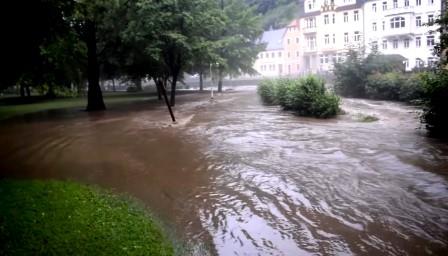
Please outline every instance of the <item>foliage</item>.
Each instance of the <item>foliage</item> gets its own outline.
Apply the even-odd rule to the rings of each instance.
[[[447,136],[448,126],[448,71],[443,69],[433,73],[428,72],[422,75],[423,86],[423,90],[424,110],[422,117],[422,121],[426,124],[427,129],[435,136]]]
[[[366,95],[368,98],[382,100],[399,100],[399,96],[400,90],[403,84],[404,84],[404,80],[403,76],[399,73],[393,72],[389,72],[384,74],[378,73],[368,76],[365,85]]]
[[[350,50],[344,63],[336,63],[334,66],[335,83],[334,86],[335,92],[343,96],[352,97],[365,97],[365,90],[364,85],[366,77],[366,74],[363,69],[363,60],[356,51]]]
[[[302,116],[308,116],[322,118],[327,118],[332,117],[338,114],[340,101],[338,97],[332,93],[327,92],[323,79],[313,76],[308,76],[300,79],[287,79],[265,80],[258,86],[258,92],[264,101],[271,104],[275,103],[278,104],[287,110],[291,110]]]
[[[159,227],[141,205],[129,199],[110,194],[93,187],[88,187],[69,182],[47,181],[21,181],[1,180],[0,185],[0,239],[2,243],[0,250],[0,255],[122,255],[173,255],[173,248],[162,233]]]
[[[291,20],[295,18],[299,7],[297,1],[293,0],[246,0],[245,2],[250,6],[255,6],[256,12],[262,16],[262,25],[265,30],[273,28],[280,28],[286,26]]]
[[[269,105],[274,104],[276,103],[276,99],[275,97],[276,95],[275,81],[271,79],[263,79],[259,84],[257,88],[257,91],[261,98],[264,103]]]

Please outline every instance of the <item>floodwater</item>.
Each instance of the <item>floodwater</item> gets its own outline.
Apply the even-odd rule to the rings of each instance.
[[[346,113],[335,119],[321,120],[299,117],[275,107],[262,105],[254,90],[250,89],[220,94],[212,103],[206,95],[180,97],[176,112],[179,122],[171,126],[166,109],[162,106],[140,104],[123,111],[113,109],[101,114],[74,113],[62,115],[42,114],[35,118],[16,119],[0,124],[0,177],[70,179],[128,193],[140,199],[165,223],[172,229],[176,236],[192,245],[192,254],[231,255],[448,255],[448,145],[427,137],[419,125],[418,114],[414,108],[391,102],[343,99],[343,108]],[[361,115],[373,115],[380,119],[375,122],[360,122]]]

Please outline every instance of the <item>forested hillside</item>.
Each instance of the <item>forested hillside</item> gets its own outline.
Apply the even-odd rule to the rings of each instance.
[[[258,13],[262,15],[263,28],[265,29],[282,27],[286,25],[293,19],[297,16],[298,8],[298,0],[245,0],[248,4],[255,7]]]

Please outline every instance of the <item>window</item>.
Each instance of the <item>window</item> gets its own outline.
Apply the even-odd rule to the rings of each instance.
[[[431,24],[434,22],[434,15],[428,15],[428,23]]]
[[[409,48],[409,39],[405,39],[404,42],[404,48]]]
[[[398,40],[393,40],[393,48],[396,49],[398,48]]]
[[[421,6],[421,0],[416,0],[416,6]]]
[[[332,14],[332,23],[335,24],[335,14]]]
[[[290,39],[287,39],[287,44],[290,44]]]
[[[349,38],[348,33],[344,33],[344,43],[348,43],[349,42]]]
[[[290,58],[290,52],[288,52],[287,57]]]
[[[390,25],[392,29],[396,28],[405,27],[405,19],[402,17],[395,17],[390,20]]]
[[[387,2],[383,2],[382,5],[382,9],[383,11],[387,10]]]
[[[434,40],[434,36],[427,36],[427,46],[434,46],[435,42]]]
[[[409,0],[405,0],[404,2],[404,6],[407,7],[409,6]]]
[[[420,48],[421,46],[421,37],[416,37],[415,40],[416,44],[416,48]]]
[[[387,49],[387,40],[383,40],[382,43],[382,47],[384,50]]]
[[[416,25],[417,27],[421,27],[422,26],[421,17],[422,16],[417,16],[416,19]]]
[[[344,22],[348,22],[348,13],[346,12],[342,15],[344,15]]]
[[[273,58],[275,58],[275,53],[273,51],[271,54],[272,59]]]
[[[359,19],[359,12],[358,11],[354,11],[354,21],[358,21]]]
[[[333,40],[333,44],[337,43],[336,42],[336,38],[334,33],[332,38]]]
[[[423,66],[424,64],[422,60],[418,58],[416,60],[416,65],[415,65],[417,68]]]
[[[377,8],[376,10],[376,3],[373,3],[372,6],[372,11],[375,12],[376,12]]]
[[[409,68],[409,61],[407,58],[404,62],[406,68]]]
[[[299,51],[296,52],[296,57],[299,57]]]
[[[279,58],[282,57],[282,52],[278,52],[278,56]]]
[[[378,50],[378,42],[377,41],[373,41],[371,44],[372,51],[373,50],[375,51]]]
[[[375,22],[373,23],[372,24],[372,29],[373,31],[377,31],[377,23]]]
[[[393,0],[393,8],[398,8],[398,0]]]
[[[435,4],[434,3],[434,0],[428,0],[428,4],[431,5]]]
[[[323,64],[324,63],[324,59],[323,55],[320,55],[320,63]]]
[[[263,58],[263,53],[260,53],[260,58]]]
[[[325,45],[328,45],[330,40],[329,41],[329,36],[327,33],[324,37],[324,41]]]
[[[385,21],[382,21],[382,29],[384,32],[385,28]]]
[[[355,31],[354,34],[354,41],[358,42],[359,40],[360,42],[361,36],[359,31]]]
[[[297,45],[299,42],[299,38],[297,36],[296,41]]]
[[[434,67],[436,63],[436,59],[433,57],[428,57],[427,64],[428,62],[428,67]]]
[[[329,22],[329,16],[328,15],[324,15],[324,24],[328,24]]]

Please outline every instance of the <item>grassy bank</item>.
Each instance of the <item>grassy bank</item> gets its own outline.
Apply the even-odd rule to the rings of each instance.
[[[49,181],[24,181],[0,180],[0,240],[2,244],[0,248],[0,255],[173,255],[173,248],[157,225],[143,208],[134,202],[102,191],[98,189],[69,182]]]
[[[58,109],[71,108],[77,108],[84,109],[87,103],[87,99],[84,97],[69,98],[49,99],[38,97],[28,99],[14,98],[0,98],[0,120],[10,118],[10,117],[22,115],[35,112]],[[124,103],[128,103],[145,100],[156,99],[155,93],[108,93],[104,94],[104,100],[106,105],[110,105]]]

